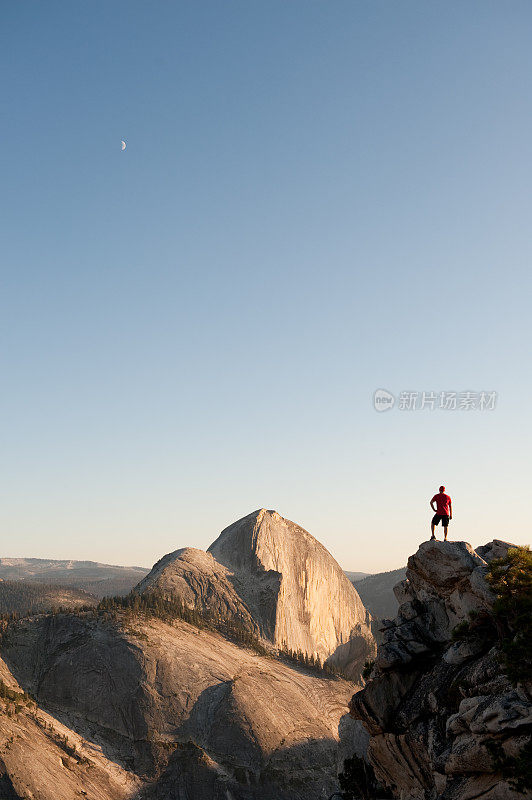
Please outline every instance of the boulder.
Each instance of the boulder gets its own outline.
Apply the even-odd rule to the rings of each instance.
[[[488,563],[494,559],[502,558],[506,556],[509,549],[515,546],[508,542],[500,540],[493,540],[485,545],[481,546],[476,549],[477,554]]]

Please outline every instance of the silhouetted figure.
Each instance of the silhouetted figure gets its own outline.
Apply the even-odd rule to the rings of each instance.
[[[435,526],[442,522],[444,533],[444,541],[448,540],[447,539],[449,520],[452,519],[452,504],[451,497],[445,493],[445,486],[440,486],[438,494],[434,495],[430,502],[431,509],[436,512],[431,523],[431,540],[435,539]]]

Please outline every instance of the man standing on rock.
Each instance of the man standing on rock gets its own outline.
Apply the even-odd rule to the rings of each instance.
[[[445,493],[445,486],[439,486],[439,493],[435,495],[430,502],[431,509],[436,512],[432,520],[431,527],[431,540],[435,540],[435,526],[442,522],[444,533],[444,541],[446,541],[447,537],[449,521],[452,517],[452,504],[451,497]]]

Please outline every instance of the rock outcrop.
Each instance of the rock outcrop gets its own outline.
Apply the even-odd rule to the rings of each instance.
[[[0,710],[0,786],[12,784],[15,799],[68,800],[78,797],[81,789],[97,800],[210,800],[317,800],[337,790],[336,775],[339,724],[352,691],[352,684],[338,678],[323,678],[233,644],[216,633],[198,629],[178,619],[170,624],[158,619],[117,614],[119,618],[87,612],[80,615],[64,614],[26,619],[9,626],[1,651],[18,686],[31,693],[40,705],[36,711],[21,709],[11,718]],[[356,722],[343,719],[344,734],[353,739]],[[23,748],[33,765],[24,769]],[[70,744],[65,753],[64,736]]]
[[[496,540],[475,552],[468,543],[431,541],[421,545],[417,553],[409,559],[406,577],[395,589],[400,605],[396,619],[383,622],[383,642],[379,646],[372,678],[364,690],[353,697],[350,704],[351,715],[363,723],[370,735],[368,755],[378,778],[402,800],[509,800],[522,798],[497,770],[489,745],[495,742],[506,756],[518,754],[530,737],[532,723],[531,686],[513,686],[502,672],[498,649],[492,640],[474,634],[454,642],[451,634],[458,624],[470,618],[471,611],[480,618],[492,608],[494,599],[485,580],[486,559],[504,556],[510,545]]]
[[[273,511],[262,509],[245,517],[226,528],[206,552],[188,548],[167,555],[156,564],[150,573],[135,589],[139,592],[161,592],[166,598],[180,598],[187,606],[204,609],[222,617],[231,617],[277,647],[301,652],[332,664],[353,680],[359,680],[364,663],[374,657],[376,646],[370,627],[370,618],[356,591],[340,567],[323,545],[302,528]]]

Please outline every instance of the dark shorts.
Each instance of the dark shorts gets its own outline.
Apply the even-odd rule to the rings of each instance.
[[[432,520],[433,525],[438,525],[441,520],[443,527],[448,527],[449,523],[449,515],[445,515],[435,514]]]

